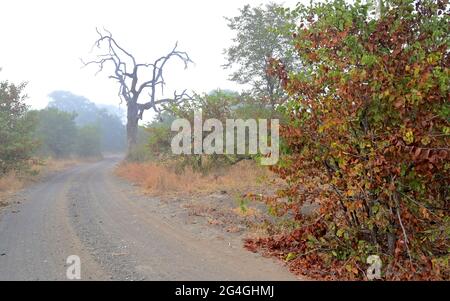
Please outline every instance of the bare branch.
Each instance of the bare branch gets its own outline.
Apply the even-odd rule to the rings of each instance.
[[[101,31],[96,27],[98,38],[92,47],[91,52],[96,48],[104,52],[99,54],[94,59],[87,62],[81,60],[83,66],[95,65],[98,67],[97,74],[103,71],[106,65],[113,66],[113,73],[109,75],[109,79],[113,79],[119,83],[118,95],[121,100],[126,102],[128,109],[128,128],[127,126],[129,146],[136,141],[137,122],[141,119],[145,110],[153,109],[156,113],[160,114],[162,109],[165,109],[164,104],[177,104],[192,98],[184,91],[180,94],[174,93],[173,98],[166,98],[156,99],[157,88],[161,88],[161,91],[164,96],[165,79],[163,70],[166,64],[171,58],[177,58],[183,62],[185,69],[193,62],[187,53],[182,51],[177,50],[178,44],[177,42],[168,54],[157,59],[152,63],[137,63],[135,57],[129,52],[119,45],[113,37],[111,32],[105,29]],[[146,103],[138,103],[143,91],[149,89],[149,99]],[[139,81],[140,76],[147,76],[145,80]]]
[[[173,105],[179,105],[184,102],[192,99],[194,98],[187,93],[187,89],[185,89],[181,94],[177,94],[175,90],[173,98],[167,98],[159,99],[155,101],[150,101],[146,103],[142,104],[138,104],[139,114],[138,112],[139,119],[142,119],[143,112],[146,110],[153,108],[155,112],[160,113],[160,111],[157,106],[160,105],[164,104]]]

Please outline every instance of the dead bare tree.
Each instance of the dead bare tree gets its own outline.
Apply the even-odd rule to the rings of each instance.
[[[103,68],[108,64],[112,65],[114,72],[109,78],[114,79],[119,83],[119,89],[118,94],[121,100],[126,102],[127,108],[127,132],[128,156],[136,145],[137,141],[138,122],[142,119],[144,111],[152,109],[159,114],[168,104],[175,105],[192,98],[185,91],[181,93],[174,92],[173,97],[169,98],[157,98],[157,89],[160,88],[163,95],[165,83],[163,70],[167,62],[172,58],[178,58],[183,62],[186,69],[192,61],[187,53],[182,51],[177,50],[177,42],[168,54],[157,59],[152,63],[137,63],[135,57],[118,44],[109,31],[103,29],[104,33],[96,29],[99,36],[92,48],[97,48],[107,52],[97,55],[95,60],[85,62],[82,60],[83,65],[86,66],[94,64],[99,68],[96,74],[103,71]],[[138,76],[144,77],[144,80],[140,80]],[[138,101],[145,98],[144,102]],[[149,92],[144,96],[140,96],[146,94],[143,92]]]

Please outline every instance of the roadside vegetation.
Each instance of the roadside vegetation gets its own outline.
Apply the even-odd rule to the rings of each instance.
[[[275,181],[274,174],[267,169],[258,165],[251,161],[240,162],[232,166],[214,169],[214,172],[205,175],[194,170],[190,167],[187,167],[181,172],[177,170],[177,164],[173,162],[165,164],[157,163],[150,161],[145,163],[129,162],[125,162],[120,165],[117,170],[117,174],[127,179],[136,183],[143,188],[145,192],[153,196],[168,197],[177,197],[197,195],[198,196],[216,193],[230,194],[237,198],[244,196],[252,190],[261,188],[261,184]]]
[[[24,184],[36,180],[38,175],[45,174],[50,171],[60,170],[77,162],[101,158],[103,152],[117,153],[125,150],[125,128],[121,121],[120,116],[110,113],[105,109],[101,109],[85,98],[62,91],[56,91],[51,94],[52,100],[47,108],[40,110],[30,110],[25,101],[27,97],[25,93],[26,83],[18,84],[18,85],[5,81],[0,83],[0,198],[22,188]]]
[[[204,190],[226,190],[227,184],[221,180],[236,177],[239,181],[227,183],[242,190],[239,195],[249,202],[265,204],[268,218],[264,219],[264,232],[247,239],[245,245],[250,250],[275,256],[287,262],[293,272],[320,279],[367,279],[368,257],[374,255],[380,256],[382,279],[390,280],[449,279],[450,230],[449,115],[449,1],[381,1],[364,3],[336,0],[297,6],[294,10],[274,5],[253,8],[247,5],[240,12],[240,16],[228,19],[230,28],[236,32],[235,44],[226,49],[227,67],[236,67],[231,79],[251,87],[243,93],[217,90],[205,95],[196,95],[190,100],[172,107],[167,104],[154,121],[140,128],[145,138],[138,151],[117,172],[153,193],[200,192]],[[258,169],[258,155],[197,155],[173,156],[170,151],[170,141],[174,134],[170,130],[171,121],[177,118],[193,119],[193,112],[201,109],[204,117],[222,120],[229,118],[280,118],[282,136],[280,161],[264,177],[272,180],[259,185],[273,188],[261,193],[253,193],[250,188],[258,176],[247,171]],[[311,205],[315,210],[304,210]]]
[[[163,66],[170,58],[179,59],[187,67],[191,62],[190,57],[175,46],[171,52],[150,64],[139,63],[115,41],[110,31],[100,32],[95,49],[107,51],[85,65],[95,64],[103,72],[103,64],[112,63],[116,68],[110,77],[118,83],[120,97],[127,103],[127,126],[122,125],[124,117],[98,107],[83,97],[64,91],[54,91],[48,108],[31,112],[25,104],[24,84],[0,83],[0,191],[21,186],[16,177],[36,173],[36,166],[46,159],[100,158],[102,153],[127,151],[126,160],[118,166],[116,173],[139,186],[144,192],[162,199],[218,199],[217,195],[227,195],[231,212],[243,216],[259,216],[251,220],[258,232],[250,232],[244,244],[247,249],[279,258],[295,273],[318,279],[366,280],[369,266],[368,258],[374,254],[381,259],[381,280],[450,280],[450,153],[449,24],[450,6],[448,0],[390,0],[368,1],[327,0],[289,8],[274,4],[256,7],[244,6],[236,17],[226,18],[229,28],[236,34],[231,46],[224,50],[225,66],[232,71],[229,79],[245,86],[243,93],[219,89],[205,94],[174,93],[173,99],[158,99],[156,89],[164,86]],[[280,119],[280,161],[269,168],[260,165],[261,154],[232,154],[213,154],[173,155],[171,142],[176,133],[171,130],[172,120],[182,118],[194,123],[194,114],[202,110],[203,120],[214,118],[225,123],[225,119]],[[212,202],[202,209],[189,203],[187,208],[199,215],[217,210]],[[153,78],[138,81],[138,67],[153,67]],[[153,120],[147,124],[139,123],[145,111],[153,111]],[[142,90],[149,96],[145,103],[138,103]],[[227,220],[210,219],[210,224],[227,223]]]
[[[8,205],[8,199],[18,191],[30,184],[38,181],[55,172],[61,171],[86,161],[88,159],[74,158],[57,159],[49,157],[48,158],[36,160],[28,166],[26,171],[20,170],[14,170],[0,176],[0,207]]]
[[[292,37],[292,45],[302,61],[302,68],[291,71],[285,69],[281,60],[273,59],[270,73],[278,76],[290,98],[285,107],[290,116],[288,124],[282,127],[282,135],[287,146],[287,151],[278,165],[271,169],[290,184],[274,198],[263,198],[279,216],[289,214],[293,217],[291,231],[279,235],[248,241],[247,247],[265,249],[279,256],[289,257],[292,269],[297,272],[327,278],[364,279],[367,271],[367,258],[373,254],[379,255],[383,263],[382,274],[384,279],[449,279],[450,222],[449,131],[449,8],[448,1],[383,1],[379,16],[374,16],[370,6],[358,2],[330,1],[309,7],[299,6],[294,10],[285,12],[299,17],[302,23],[289,31]],[[318,215],[307,218],[298,209],[312,199],[320,205]]]

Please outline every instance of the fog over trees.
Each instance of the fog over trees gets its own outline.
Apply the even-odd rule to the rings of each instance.
[[[26,83],[0,80],[0,208],[4,190],[10,194],[13,181],[22,185],[24,177],[43,166],[73,164],[53,177],[43,177],[42,184],[19,195],[21,205],[8,195],[13,210],[0,221],[0,279],[59,279],[65,254],[82,254],[86,280],[102,277],[113,280],[226,279],[243,279],[250,275],[275,280],[276,268],[260,264],[240,251],[239,239],[248,251],[277,259],[301,280],[450,280],[450,67],[449,0],[331,0],[301,1],[290,8],[285,4],[246,5],[221,20],[232,36],[227,45],[210,52],[211,58],[223,51],[221,58],[210,59],[200,51],[215,43],[214,37],[228,38],[212,28],[209,10],[202,9],[203,16],[196,19],[193,8],[178,6],[158,26],[128,25],[127,18],[141,21],[136,12],[159,12],[144,21],[152,21],[165,10],[124,5],[114,22],[100,22],[103,15],[111,16],[114,5],[93,14],[98,26],[111,25],[115,35],[105,29],[97,30],[97,37],[65,31],[59,36],[50,30],[35,34],[47,54],[57,46],[44,41],[46,33],[53,43],[64,44],[63,37],[69,36],[72,47],[94,43],[90,52],[78,50],[80,69],[106,77],[111,86],[94,85],[93,89],[117,95],[100,99],[114,105],[98,105],[86,97],[66,90],[51,91],[46,108],[32,111],[26,101]],[[72,82],[70,60],[48,59],[16,44],[30,39],[5,21],[2,27],[13,29],[15,39],[2,45],[17,56],[14,68],[31,65],[22,78],[36,71],[40,76],[32,86],[42,86],[42,77],[53,86],[44,93],[71,85],[58,83],[53,74]],[[201,63],[220,66],[229,71],[229,81],[242,87],[230,88],[215,77],[221,73],[196,70]],[[27,63],[19,51],[28,51],[34,60],[48,64],[43,69]],[[195,20],[210,33],[199,31],[181,32]],[[72,91],[96,92],[80,80]],[[217,82],[199,90],[197,82]],[[152,36],[137,32],[139,28],[152,29]],[[185,22],[175,15],[180,11],[191,19]],[[183,66],[191,75],[188,81],[182,75]],[[63,71],[50,68],[57,61]],[[33,97],[31,105],[45,98]],[[140,47],[130,37],[142,41]]]
[[[91,126],[97,127],[100,133],[101,147],[101,151],[106,152],[120,152],[124,150],[126,144],[125,131],[125,127],[122,121],[124,117],[124,112],[119,107],[110,105],[97,105],[85,97],[74,94],[68,91],[55,91],[49,94],[51,100],[48,105],[49,108],[55,108],[61,111],[69,113],[75,113],[74,121],[78,127]]]

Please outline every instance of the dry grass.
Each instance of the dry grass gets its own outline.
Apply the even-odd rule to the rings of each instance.
[[[38,163],[41,160],[36,160],[34,164],[30,168],[31,173],[25,173],[19,174],[15,172],[11,172],[7,174],[0,177],[0,207],[7,205],[7,199],[14,193],[22,188],[28,183],[36,181],[41,177],[49,173],[63,170],[72,166],[80,163],[81,161],[77,159],[57,159],[49,158]]]
[[[16,173],[11,172],[4,176],[0,177],[0,207],[6,205],[6,200],[9,195],[23,187],[24,183],[23,179],[19,177]]]
[[[122,163],[116,170],[117,174],[142,187],[144,191],[150,194],[162,196],[181,194],[209,194],[217,192],[238,193],[247,193],[251,191],[259,190],[265,187],[264,183],[274,180],[273,174],[265,168],[257,166],[254,162],[241,162],[229,168],[221,170],[209,175],[204,176],[187,168],[183,174],[177,174],[173,169],[168,166],[154,163]]]
[[[82,160],[74,158],[62,159],[57,159],[50,158],[43,160],[42,164],[32,166],[32,170],[33,170],[42,175],[46,173],[51,172],[61,171],[70,167],[78,164],[82,162]]]
[[[19,189],[22,187],[23,183],[22,179],[17,176],[16,173],[12,172],[2,177],[0,177],[0,192],[6,192],[6,191]]]
[[[173,206],[175,211],[181,207],[186,210],[188,216],[184,217],[186,223],[190,223],[190,219],[198,217],[207,224],[221,229],[225,232],[240,235],[253,231],[253,228],[258,229],[258,225],[264,220],[266,210],[263,204],[251,201],[245,195],[249,193],[266,195],[271,194],[284,183],[271,173],[268,168],[259,166],[254,161],[242,161],[237,164],[225,169],[216,170],[206,176],[186,168],[185,173],[179,174],[169,165],[153,163],[135,163],[123,162],[116,170],[117,175],[126,179],[138,186],[146,193],[159,198],[166,204]]]

